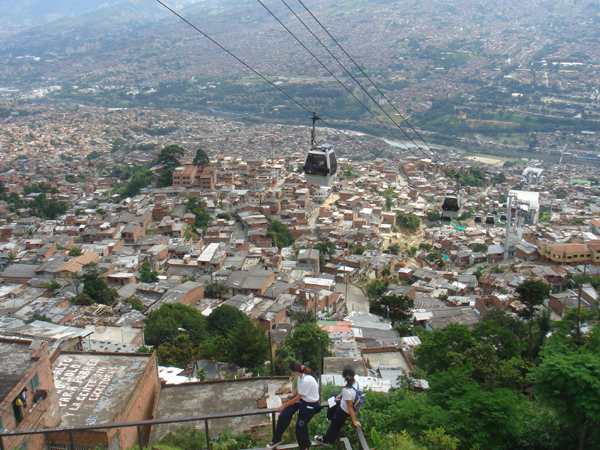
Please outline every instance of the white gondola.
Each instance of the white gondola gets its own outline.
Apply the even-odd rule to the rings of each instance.
[[[333,146],[326,144],[317,146],[315,138],[316,134],[315,126],[316,122],[319,118],[314,112],[312,118],[313,124],[311,135],[311,147],[304,162],[303,169],[307,183],[322,186],[331,186],[334,182],[338,164]]]
[[[313,147],[308,153],[304,162],[303,169],[307,183],[323,186],[331,186],[335,180],[335,176],[337,171],[337,161],[333,146],[326,144],[325,145]]]
[[[443,201],[442,208],[441,221],[449,221],[460,216],[461,201],[459,193],[454,191],[449,190],[446,194]]]

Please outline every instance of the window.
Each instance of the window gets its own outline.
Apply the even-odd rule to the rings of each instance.
[[[4,426],[2,421],[2,417],[0,415],[0,431],[4,430]]]
[[[34,394],[39,389],[40,385],[38,375],[37,373],[32,377],[31,382],[31,390]]]

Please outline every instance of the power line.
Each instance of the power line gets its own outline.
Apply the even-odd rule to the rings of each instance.
[[[335,43],[358,69],[362,74],[392,107],[407,124],[426,146],[431,153],[441,162],[443,163],[439,157],[431,148],[420,134],[408,121],[402,114],[377,86],[373,81],[356,62],[328,30],[308,8],[303,2],[302,0],[298,0],[298,1],[310,15],[319,25]],[[417,147],[426,154],[418,145]],[[411,138],[411,142],[415,142]]]
[[[344,65],[330,50],[297,14],[286,2],[285,0],[281,0],[284,4],[304,26],[309,32],[339,65],[352,79],[373,102],[391,121],[395,125],[399,128],[407,139],[414,144],[416,148],[421,150],[427,158],[428,156],[406,132],[371,95]],[[397,139],[399,139],[372,111],[368,110],[369,113],[378,121]],[[414,156],[418,157],[408,146],[407,148]],[[258,2],[262,4],[261,0],[257,0]],[[340,81],[334,76],[338,82]],[[313,54],[308,50],[311,55]],[[357,97],[353,95],[355,99]],[[330,72],[329,69],[325,68]]]
[[[257,75],[263,80],[283,94],[291,100],[297,105],[311,114],[312,110],[302,104],[259,72],[215,40],[186,19],[166,4],[161,0],[155,0],[161,5],[214,44],[248,69]],[[362,147],[362,144],[358,141],[351,137],[346,133],[324,120],[320,119],[324,124],[342,134],[347,138],[353,141]]]
[[[273,12],[260,0],[257,0],[274,19],[295,39],[340,85],[359,103],[382,125],[397,139],[399,139],[394,132],[369,109],[354,93],[308,48]]]

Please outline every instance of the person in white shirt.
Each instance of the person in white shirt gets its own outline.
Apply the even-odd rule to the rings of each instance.
[[[347,385],[343,388],[341,393],[332,394],[336,400],[336,404],[328,409],[327,414],[327,418],[331,423],[325,435],[321,436],[315,436],[315,441],[319,444],[323,444],[327,445],[335,443],[340,432],[347,418],[350,417],[354,427],[361,427],[361,424],[356,419],[354,408],[354,401],[356,397],[356,393],[360,390],[360,385],[355,379],[355,371],[351,366],[347,366],[342,370],[342,375]]]
[[[272,449],[283,442],[282,436],[292,420],[294,413],[298,412],[298,417],[295,432],[299,450],[308,450],[311,446],[311,441],[308,432],[308,425],[314,414],[320,410],[320,402],[318,384],[310,369],[297,361],[293,361],[289,364],[289,368],[293,375],[298,377],[297,382],[297,386],[292,395],[291,399],[277,409],[280,414],[275,432],[267,448]]]

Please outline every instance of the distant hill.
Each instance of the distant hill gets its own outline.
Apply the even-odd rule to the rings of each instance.
[[[20,30],[47,23],[67,17],[80,16],[98,10],[105,8],[122,1],[122,0],[25,0],[18,1],[10,0],[0,0],[0,25],[3,30]]]
[[[108,30],[115,27],[135,26],[162,18],[170,14],[154,0],[29,0],[16,2],[8,0],[0,0],[0,30],[4,35],[26,31],[37,35],[52,34],[57,32],[76,31],[80,27],[82,32],[88,27],[103,27]],[[177,9],[196,2],[200,0],[171,0],[167,3]]]

